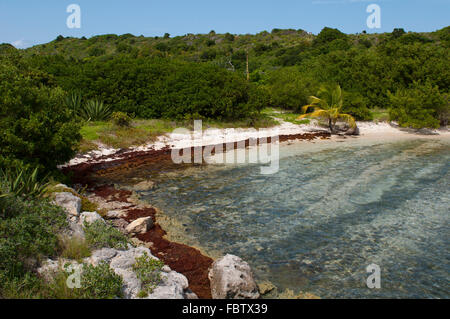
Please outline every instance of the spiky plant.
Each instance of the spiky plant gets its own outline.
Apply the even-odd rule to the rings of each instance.
[[[75,114],[78,114],[82,108],[83,104],[82,102],[83,100],[82,95],[79,93],[74,93],[76,92],[72,93],[66,97],[66,105],[67,105],[69,109],[73,110]]]
[[[0,177],[2,180],[4,194],[0,194],[0,198],[10,196],[22,196],[28,198],[37,197],[41,197],[44,195],[45,191],[49,184],[50,183],[46,182],[48,176],[46,176],[40,180],[38,180],[38,168],[31,169],[25,168],[20,169],[12,170],[0,170]]]
[[[111,115],[112,111],[110,107],[99,100],[90,100],[86,102],[86,103],[81,109],[80,115],[84,120],[89,121],[104,121],[109,119]]]
[[[298,117],[297,120],[303,119],[307,117],[311,117],[322,118],[328,121],[328,125],[331,133],[335,133],[336,122],[340,119],[348,123],[352,129],[356,128],[356,123],[354,118],[350,114],[341,113],[343,105],[342,91],[340,86],[338,84],[333,88],[322,86],[317,94],[321,98],[314,96],[309,96],[310,104],[303,106],[302,110],[304,114]],[[312,107],[313,112],[309,113],[305,113]]]

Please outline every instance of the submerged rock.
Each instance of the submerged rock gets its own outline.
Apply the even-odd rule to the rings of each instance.
[[[152,181],[148,180],[144,180],[144,181],[138,183],[133,186],[132,185],[132,190],[139,191],[145,191],[153,189],[155,187],[155,183]]]
[[[213,299],[256,299],[260,297],[259,289],[253,277],[253,274],[250,267],[247,262],[234,255],[228,254],[223,257],[215,261],[210,268],[208,276],[211,284],[211,291]]]
[[[270,293],[277,288],[269,281],[265,281],[258,284],[258,286],[259,290],[261,295],[265,295]]]

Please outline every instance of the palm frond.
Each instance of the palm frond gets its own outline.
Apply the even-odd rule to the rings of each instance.
[[[356,122],[353,116],[352,116],[348,114],[344,114],[342,113],[338,115],[338,119],[339,118],[347,122],[351,127],[352,128],[356,128]]]

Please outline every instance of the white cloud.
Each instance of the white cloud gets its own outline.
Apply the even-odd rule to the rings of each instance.
[[[13,46],[19,49],[24,49],[31,46],[32,44],[28,41],[21,39],[16,41],[15,41],[11,43]]]

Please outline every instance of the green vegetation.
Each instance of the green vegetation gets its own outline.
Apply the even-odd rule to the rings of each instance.
[[[142,290],[139,294],[139,297],[145,297],[152,292],[154,288],[158,285],[161,279],[160,274],[161,270],[165,263],[157,259],[151,258],[146,254],[145,254],[140,257],[136,258],[136,262],[133,266],[133,269],[136,274],[138,279],[142,280]]]
[[[11,192],[11,183],[15,183],[16,179],[1,179],[0,182],[0,214],[0,298],[112,298],[121,296],[122,279],[111,270],[108,265],[100,265],[96,267],[84,264],[81,280],[81,289],[69,289],[66,284],[66,280],[69,274],[64,271],[59,272],[50,282],[36,275],[36,268],[48,257],[55,259],[60,257],[72,259],[79,261],[91,255],[91,248],[98,247],[106,247],[125,248],[128,241],[127,237],[114,228],[99,221],[86,227],[86,240],[75,237],[66,237],[63,231],[68,227],[65,213],[63,209],[50,203],[50,199],[42,196],[53,191],[74,191],[62,187],[48,186],[44,192],[36,192],[34,188],[21,188],[20,192]],[[84,196],[82,202],[83,210],[93,210],[95,204],[88,201]]]
[[[117,229],[101,220],[98,220],[90,224],[85,224],[84,228],[85,232],[86,242],[92,247],[98,248],[107,247],[115,248],[120,249],[126,249],[128,241],[128,238]]]
[[[65,213],[61,208],[51,205],[47,199],[39,199],[28,196],[24,197],[12,195],[0,198],[0,297],[33,297],[40,289],[40,281],[33,272],[34,268],[44,256],[56,256],[59,249],[59,241],[58,234],[67,226]],[[0,180],[0,187],[4,194],[9,187],[8,181]]]
[[[76,109],[76,114],[84,120],[89,122],[90,121],[104,121],[109,119],[111,115],[111,108],[103,103],[103,101],[95,100],[88,100],[85,104],[81,104],[77,110]]]
[[[129,127],[131,123],[132,120],[130,116],[129,117],[126,113],[120,112],[115,112],[111,115],[112,121],[115,125],[116,125],[120,127]]]
[[[96,266],[83,264],[81,279],[81,288],[77,289],[76,288],[79,298],[86,299],[111,299],[122,296],[122,278],[111,269],[107,263],[102,262]]]
[[[347,122],[351,128],[355,128],[356,124],[355,120],[350,114],[341,113],[343,106],[343,100],[341,88],[338,85],[332,88],[330,87],[322,87],[317,94],[321,98],[314,96],[310,96],[310,104],[304,106],[301,110],[305,113],[297,118],[300,120],[309,117],[314,117],[321,118],[326,120],[331,133],[336,132],[336,123],[339,119]],[[313,109],[313,113],[307,113],[308,109]]]
[[[39,197],[43,196],[49,183],[45,181],[46,177],[38,181],[38,169],[36,168],[32,170],[28,168],[16,168],[8,170],[0,169],[0,177],[4,182],[5,190],[1,189],[0,192],[0,197],[11,196],[21,196],[26,198]]]
[[[0,133],[0,168],[30,166],[39,168],[41,174],[54,171],[57,165],[65,162],[74,156],[78,142],[81,138],[79,131],[79,125],[72,116],[72,112],[64,104],[64,91],[55,85],[51,76],[30,66],[30,63],[16,53],[4,55],[0,54]]]
[[[271,106],[299,112],[301,107],[308,103],[308,97],[315,94],[322,85],[340,85],[343,91],[344,107],[343,111],[360,120],[373,120],[373,109],[389,109],[390,118],[399,121],[402,126],[436,126],[436,122],[422,115],[420,97],[415,93],[408,93],[414,101],[402,104],[406,111],[399,111],[397,94],[401,95],[404,90],[415,90],[416,82],[427,83],[438,90],[447,103],[422,110],[443,125],[448,121],[448,96],[450,75],[448,69],[449,57],[448,53],[450,26],[432,33],[417,33],[396,29],[392,33],[347,35],[336,29],[325,28],[316,36],[301,30],[289,30],[275,29],[270,32],[264,31],[255,35],[239,35],[210,33],[170,37],[136,37],[130,34],[97,36],[89,39],[63,38],[25,50],[20,54],[24,60],[53,77],[54,83],[68,93],[75,92],[81,93],[83,98],[103,100],[114,111],[118,111],[141,118],[160,118],[181,120],[198,118],[232,122],[247,117],[252,124],[262,109]],[[246,64],[247,50],[249,58],[250,81],[246,82]],[[5,48],[5,52],[15,51],[10,48]]]
[[[81,261],[83,258],[91,256],[91,250],[85,239],[75,236],[69,237],[63,235],[60,239],[61,252],[60,255],[65,258],[69,259],[73,259],[79,261]]]
[[[107,263],[103,262],[96,266],[84,264],[81,264],[81,273],[80,288],[69,288],[66,282],[70,273],[62,270],[55,274],[51,282],[41,284],[39,297],[43,298],[64,299],[112,299],[122,297],[122,290],[123,279],[111,269]],[[67,264],[63,266],[66,270],[70,264]]]

